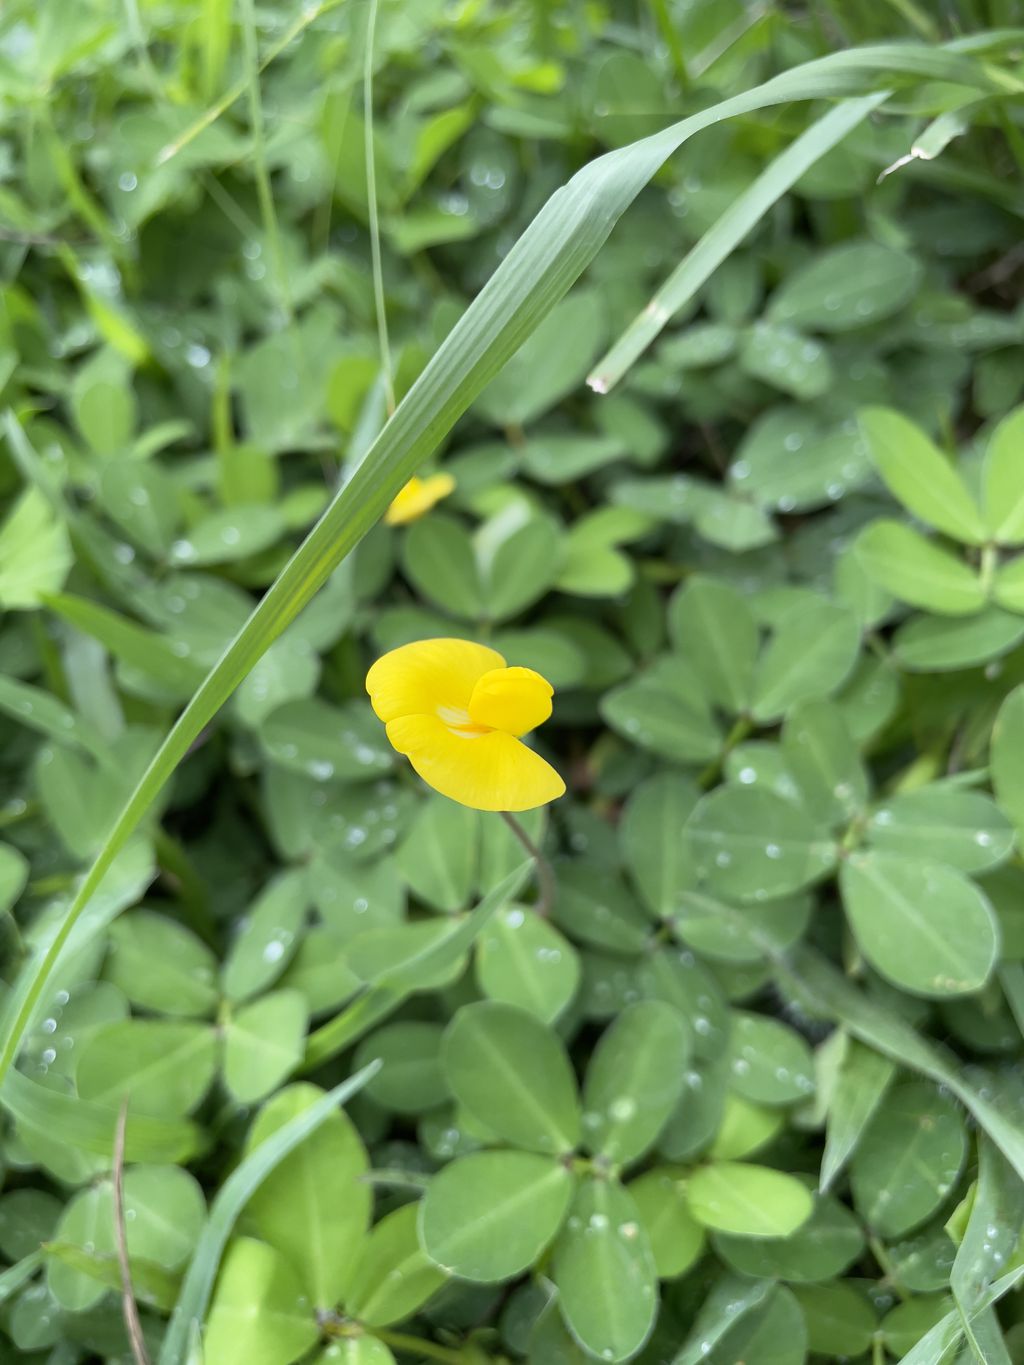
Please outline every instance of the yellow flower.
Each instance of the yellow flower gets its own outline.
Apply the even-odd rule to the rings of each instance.
[[[438,792],[466,806],[485,811],[521,811],[545,804],[563,795],[566,786],[555,770],[519,739],[551,716],[553,688],[541,675],[524,667],[507,667],[504,658],[493,649],[465,640],[441,638],[409,643],[382,656],[370,669],[365,684],[377,716],[385,723],[389,741],[398,752],[407,756],[418,775]]]
[[[390,525],[401,525],[417,519],[426,513],[438,502],[449,495],[455,487],[455,480],[451,474],[439,473],[424,478],[414,477],[408,481],[393,500],[384,516],[384,523]]]

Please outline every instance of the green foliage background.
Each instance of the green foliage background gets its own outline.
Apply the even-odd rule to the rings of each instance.
[[[1024,44],[1010,0],[748,6],[738,1],[381,0],[370,53],[366,4],[213,0],[10,0],[0,15],[0,775],[0,927],[3,949],[0,1357],[58,1365],[133,1359],[121,1314],[112,1172],[118,1111],[127,1103],[124,1228],[148,1355],[160,1365],[647,1362],[797,1365],[806,1360],[1023,1361],[1024,966],[1024,312],[1020,309]],[[523,821],[554,867],[553,906],[505,824],[429,794],[391,751],[362,690],[367,665],[385,649],[436,634],[485,640],[555,684],[556,714],[535,740],[570,785],[562,802]],[[406,529],[378,524],[389,499],[425,460],[455,475],[455,495]]]

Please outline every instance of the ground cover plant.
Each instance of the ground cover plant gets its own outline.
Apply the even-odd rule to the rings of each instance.
[[[739,1363],[1024,1361],[1024,863],[1024,253],[1024,38],[1009,0],[791,5],[445,0],[257,4],[252,0],[9,0],[0,14],[0,949],[0,1360],[169,1365]]]

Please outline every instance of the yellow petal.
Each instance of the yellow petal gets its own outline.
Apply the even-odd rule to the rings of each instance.
[[[385,525],[401,525],[419,518],[432,508],[439,501],[450,494],[455,486],[455,479],[448,473],[439,473],[423,479],[414,477],[408,481],[391,503],[384,517]]]
[[[504,666],[504,658],[494,650],[470,641],[442,638],[413,642],[383,655],[370,669],[366,679],[366,688],[377,716],[386,723],[402,716],[437,714],[446,715],[452,723],[469,723],[468,706],[476,683],[485,673]]]
[[[566,786],[556,771],[543,759],[512,735],[496,730],[480,735],[455,732],[434,715],[408,715],[391,721],[387,726],[388,738],[397,751],[406,754],[416,772],[429,785],[452,800],[475,809],[489,811],[522,811],[546,804],[563,795]]]
[[[523,735],[540,725],[551,715],[553,688],[540,674],[528,668],[517,666],[492,670],[481,677],[475,685],[468,706],[469,715],[474,724],[504,731],[515,736]]]

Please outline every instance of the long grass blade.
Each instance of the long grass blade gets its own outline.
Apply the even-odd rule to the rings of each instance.
[[[4,1016],[0,1059],[0,1081],[12,1065],[45,980],[104,873],[200,733],[255,664],[382,514],[396,493],[594,258],[623,212],[669,156],[695,133],[731,118],[786,102],[862,95],[882,81],[890,88],[899,77],[952,80],[988,91],[1012,79],[954,51],[897,43],[840,52],[812,61],[699,112],[658,133],[608,153],[586,166],[549,199],[419,376],[346,486],[339,492],[185,708],[117,818],[37,971],[17,994],[17,1006]]]
[[[1007,1160],[1020,1179],[1024,1180],[1024,1131],[996,1106],[982,1090],[964,1077],[961,1068],[949,1060],[941,1050],[924,1039],[904,1020],[862,994],[824,959],[807,947],[796,954],[791,968],[781,961],[779,970],[790,975],[793,984],[814,1009],[842,1024],[851,1034],[891,1059],[948,1088],[961,1102]]]
[[[161,1348],[158,1365],[179,1365],[186,1359],[190,1344],[203,1322],[224,1248],[239,1216],[257,1189],[282,1160],[323,1122],[332,1111],[359,1092],[381,1067],[376,1060],[317,1100],[307,1109],[290,1120],[252,1151],[236,1168],[224,1183],[215,1199],[191,1260]]]
[[[888,92],[880,92],[835,106],[798,136],[729,207],[688,253],[645,307],[596,365],[586,382],[596,393],[607,393],[656,339],[670,319],[682,309],[722,263],[801,176],[888,98]]]

